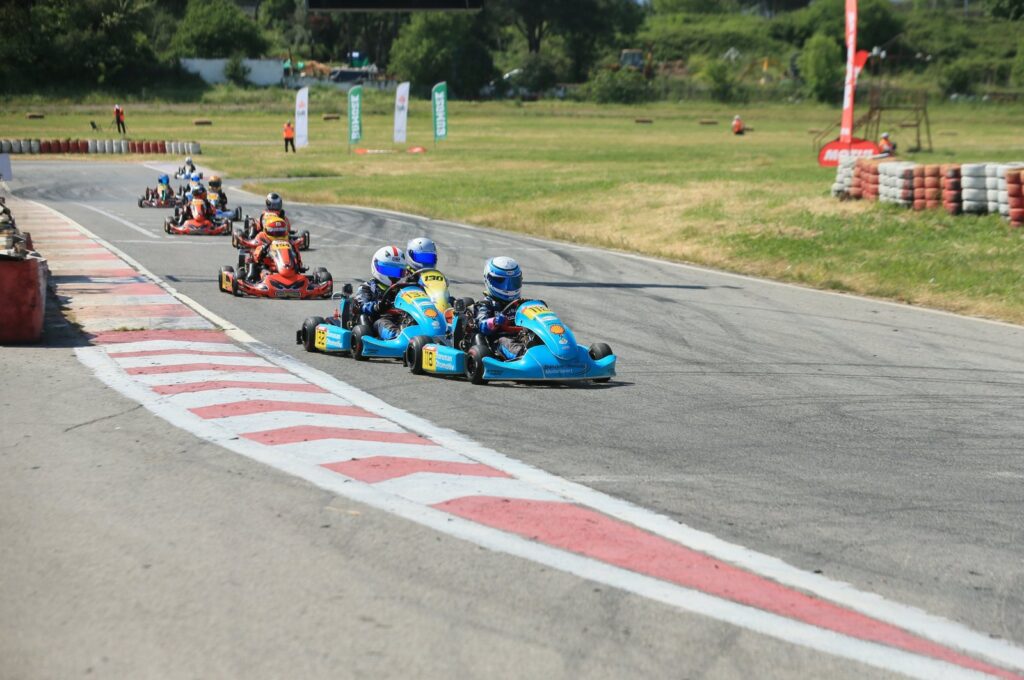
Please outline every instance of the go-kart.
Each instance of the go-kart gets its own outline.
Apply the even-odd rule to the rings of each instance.
[[[174,177],[176,179],[190,179],[193,172],[187,172],[185,167],[183,165],[175,172]],[[203,173],[199,171],[199,178],[202,179]]]
[[[229,221],[237,221],[241,219],[241,207],[237,205],[235,209],[227,209],[226,203],[222,206],[219,205],[221,196],[219,192],[209,191],[207,194],[207,199],[215,208],[215,216],[220,219],[225,219]]]
[[[240,248],[250,248],[254,246],[256,237],[259,232],[259,224],[257,220],[246,214],[243,223],[243,228],[234,230],[232,234],[232,246]],[[296,248],[301,251],[309,250],[311,237],[309,231],[305,230],[298,232],[292,230],[289,221],[289,239]],[[240,213],[240,207],[235,210]]]
[[[291,244],[286,239],[272,243],[270,251],[272,263],[269,267],[263,267],[258,263],[252,262],[250,257],[245,270],[236,273],[234,268],[230,266],[222,267],[218,275],[218,284],[221,291],[236,296],[246,296],[288,299],[330,298],[333,293],[333,278],[326,268],[316,268],[309,277],[299,270],[297,254]]]
[[[444,312],[440,311],[431,297],[419,284],[401,281],[386,290],[380,298],[380,308],[400,318],[400,331],[395,338],[385,340],[377,337],[369,317],[360,313],[351,294],[351,287],[347,285],[333,317],[326,319],[319,317],[308,317],[296,334],[296,342],[310,352],[340,353],[348,351],[355,360],[362,361],[375,357],[402,359],[410,342],[420,338],[428,342],[443,342],[449,328]]]
[[[139,198],[137,203],[140,208],[150,207],[159,208],[169,208],[178,207],[182,202],[179,196],[172,194],[166,199],[160,198],[160,193],[158,189],[152,189],[147,187],[143,196]]]
[[[231,222],[226,219],[216,217],[212,219],[206,218],[190,218],[179,224],[181,209],[176,206],[174,216],[166,218],[164,222],[164,231],[169,234],[186,235],[221,235],[231,233]],[[196,212],[202,212],[204,203],[200,200],[192,200]]]
[[[519,300],[509,304],[502,313],[514,317],[514,330],[527,348],[523,356],[503,361],[497,347],[477,330],[472,306],[460,301],[456,302],[455,315],[445,342],[437,342],[429,338],[413,338],[406,349],[405,364],[416,374],[428,373],[438,375],[465,375],[473,384],[483,384],[493,380],[509,380],[519,382],[592,380],[596,382],[606,382],[615,375],[616,357],[606,343],[596,343],[585,349],[576,343],[573,333],[542,300]]]

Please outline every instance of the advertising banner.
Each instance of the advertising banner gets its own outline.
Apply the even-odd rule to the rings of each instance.
[[[349,144],[356,143],[362,139],[361,112],[362,90],[362,85],[351,88],[348,93],[348,118],[349,136],[348,140]]]
[[[447,135],[447,87],[446,82],[440,82],[433,87],[431,99],[432,103],[433,125],[435,142],[440,139],[446,139]]]
[[[396,92],[394,124],[394,143],[406,143],[408,108],[409,82],[404,82],[398,85]]]
[[[300,148],[308,146],[308,98],[309,90],[307,86],[297,91],[295,109],[295,147]]]

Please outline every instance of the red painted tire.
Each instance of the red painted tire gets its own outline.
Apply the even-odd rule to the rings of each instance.
[[[936,200],[926,200],[926,209],[930,210],[935,209],[941,208],[944,204],[940,201]]]
[[[159,141],[158,144],[158,152],[162,154],[166,154],[167,152],[166,145],[166,141]]]
[[[956,178],[945,178],[942,183],[942,188],[947,191],[954,190],[959,192],[961,188],[961,184],[960,179]]]
[[[1016,209],[1024,209],[1024,197],[1016,196],[1018,197],[1010,196],[1008,199],[1008,205],[1011,210]]]
[[[47,154],[51,153],[51,142],[47,140],[42,140],[40,143],[40,153]]]
[[[962,195],[960,191],[951,191],[947,190],[942,192],[942,197],[945,202],[955,202],[959,203],[962,199]]]
[[[943,206],[947,213],[951,215],[958,215],[962,212],[962,207],[960,203],[950,203],[948,202],[943,204]]]
[[[1009,214],[1010,220],[1019,222],[1024,221],[1024,209],[1010,209]]]
[[[924,190],[925,194],[924,199],[933,201],[942,199],[942,193],[940,189],[936,188],[930,188]]]
[[[913,210],[917,211],[921,211],[925,209],[925,200],[914,200],[912,206]]]
[[[936,176],[931,176],[924,178],[924,188],[934,188],[936,189],[940,187],[940,179]]]

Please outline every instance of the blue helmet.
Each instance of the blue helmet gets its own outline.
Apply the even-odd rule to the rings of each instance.
[[[162,175],[158,177],[158,183],[161,184],[169,184],[169,176],[166,174],[162,174]]]
[[[393,246],[385,246],[377,250],[371,261],[371,276],[385,286],[390,286],[401,280],[408,272],[408,267],[404,260],[404,253],[399,249]]]
[[[508,302],[518,299],[520,294],[522,283],[522,272],[518,264],[514,259],[504,256],[500,256],[489,259],[485,266],[484,273],[485,292],[488,296]]]
[[[201,179],[201,175],[197,172],[193,172],[190,178],[192,182],[199,182]]]
[[[432,268],[436,266],[438,259],[436,245],[432,240],[424,237],[421,237],[410,240],[407,245],[405,255],[406,261],[411,271],[417,271],[426,268]]]

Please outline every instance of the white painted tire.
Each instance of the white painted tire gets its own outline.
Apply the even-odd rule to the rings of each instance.
[[[987,210],[989,213],[996,214],[999,212],[999,205],[998,201],[987,201]]]
[[[961,179],[961,186],[965,189],[986,189],[986,183],[987,179],[983,177],[973,176],[963,176]]]
[[[983,203],[987,203],[988,199],[988,194],[987,190],[983,189],[966,188],[962,190],[962,197],[965,202],[968,201]]]
[[[963,212],[975,214],[983,214],[987,212],[987,202],[981,202],[964,200],[962,204]]]
[[[10,153],[15,154],[22,154],[21,140],[14,139],[16,140],[11,140],[10,145],[11,143],[11,149]]]
[[[961,175],[963,178],[974,177],[987,177],[986,168],[986,164],[982,163],[969,163],[961,165]]]
[[[10,139],[4,139],[0,141],[0,153],[9,154],[12,152],[12,144]]]

